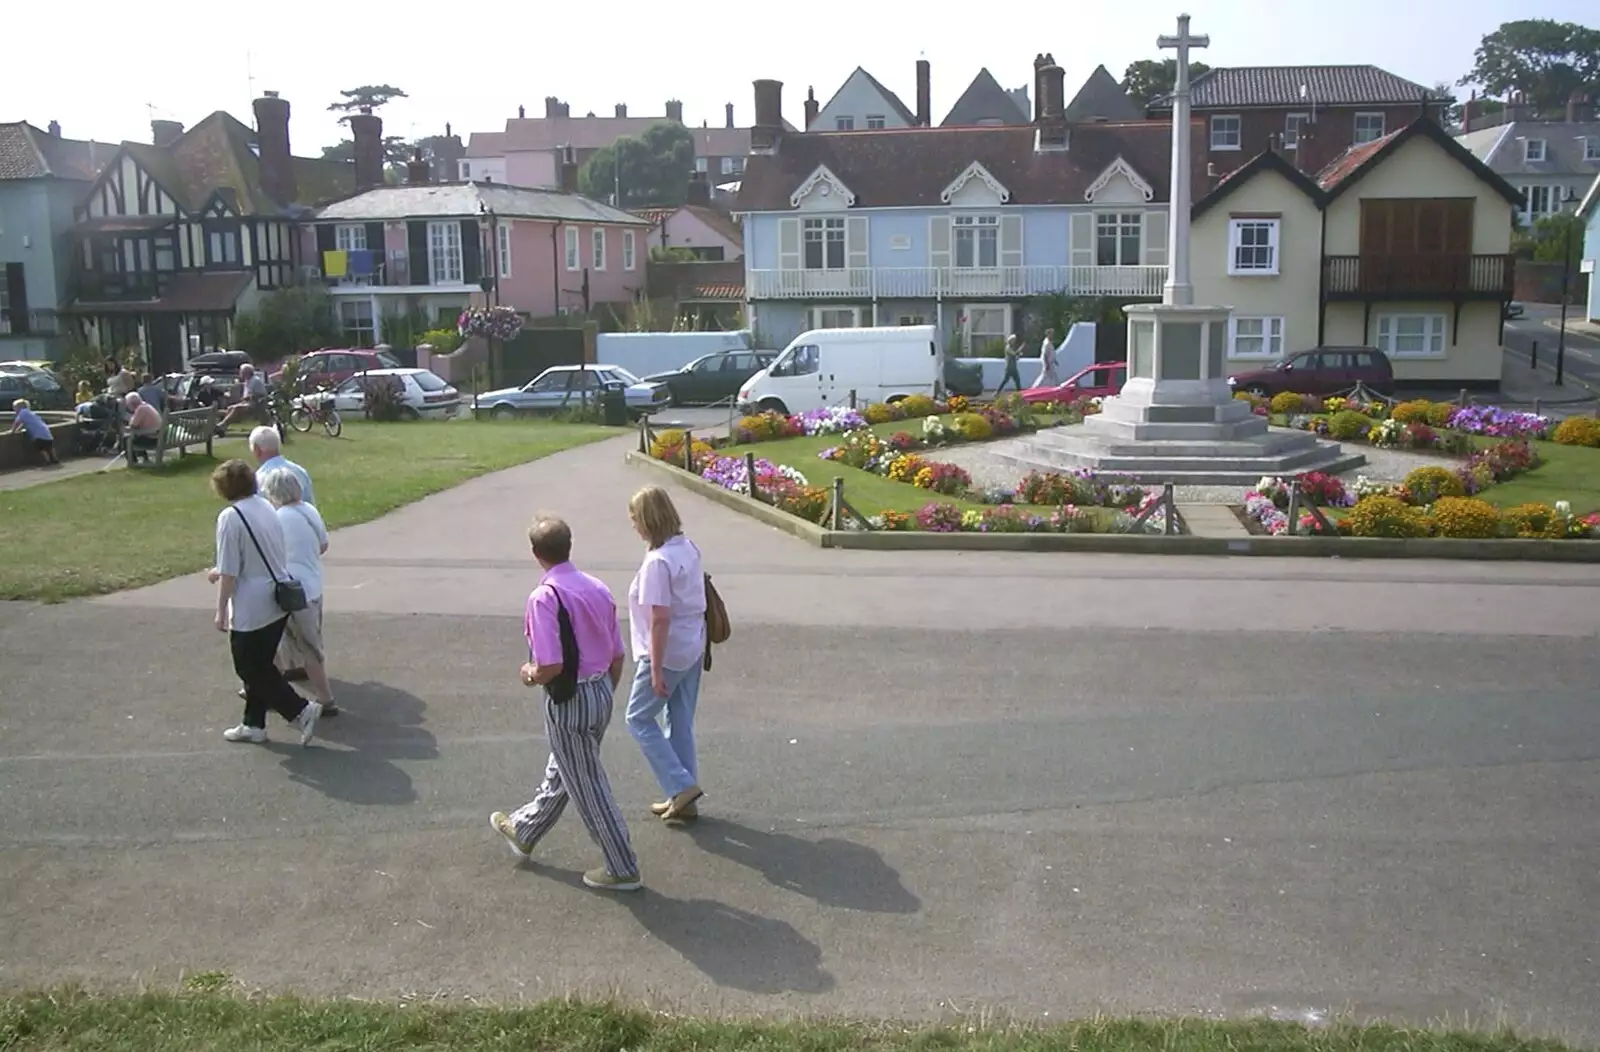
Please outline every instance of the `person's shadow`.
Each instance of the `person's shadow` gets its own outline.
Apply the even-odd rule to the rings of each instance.
[[[587,892],[594,895],[611,894],[630,910],[641,925],[654,937],[677,952],[718,986],[757,994],[826,993],[836,986],[835,978],[822,967],[822,950],[786,921],[767,918],[710,899],[675,899],[646,888],[640,891],[621,893]],[[581,873],[532,861],[525,868],[544,876],[581,888]]]
[[[341,711],[337,717],[319,719],[311,749],[277,742],[269,747],[283,754],[282,764],[292,780],[309,786],[335,799],[361,805],[402,805],[419,799],[411,777],[393,761],[437,759],[437,741],[425,726],[425,701],[410,693],[378,682],[354,683],[335,679],[331,682]],[[349,751],[314,748],[319,739],[347,746]]]
[[[725,819],[703,817],[683,827],[694,842],[703,849],[756,870],[773,885],[809,897],[821,905],[880,913],[909,914],[920,910],[920,899],[904,886],[899,874],[871,847],[834,837],[812,840],[781,833],[759,831]]]

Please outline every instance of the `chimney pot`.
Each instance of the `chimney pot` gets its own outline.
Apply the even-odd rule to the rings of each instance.
[[[919,59],[916,64],[916,122],[919,127],[931,127],[931,63],[925,59]]]
[[[525,106],[519,104],[517,112],[518,119],[525,119]]]
[[[290,204],[297,198],[297,185],[291,155],[289,134],[290,104],[275,92],[264,92],[253,105],[256,121],[258,163],[262,190],[273,200],[281,204]],[[168,126],[164,130],[175,138],[182,133],[182,126],[174,122],[165,122]]]
[[[1040,91],[1037,105],[1039,134],[1039,144],[1042,149],[1065,149],[1069,143],[1064,110],[1064,70],[1054,62],[1053,57],[1048,53],[1044,56],[1045,64],[1036,68]]]
[[[669,100],[666,104],[665,112],[668,120],[681,124],[683,123],[683,105],[681,101],[677,100]]]
[[[755,119],[751,132],[751,152],[769,153],[775,148],[782,131],[782,82],[770,79],[754,80],[755,108]]]
[[[424,185],[430,182],[430,166],[428,161],[424,159],[421,148],[414,148],[412,160],[407,164],[407,185]]]
[[[48,125],[47,132],[54,137],[61,137],[61,126],[57,120],[51,120]]]
[[[734,105],[731,101],[725,104],[725,127],[731,129],[735,127],[734,120]]]
[[[553,118],[560,115],[560,102],[555,96],[547,96],[544,101],[545,103],[545,114],[546,118]]]
[[[819,106],[814,94],[814,89],[808,87],[808,94],[804,104],[804,130],[811,131],[817,121]]]
[[[170,146],[182,136],[184,129],[183,123],[166,120],[151,120],[152,134],[152,143],[158,147]]]
[[[566,102],[561,102],[559,105],[559,111],[558,115],[562,117],[570,117],[570,104]],[[592,111],[589,116],[593,116]]]
[[[627,109],[626,104],[615,104],[615,117],[620,118],[627,118]]]

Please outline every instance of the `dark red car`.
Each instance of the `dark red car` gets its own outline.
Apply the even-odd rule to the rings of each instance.
[[[1371,347],[1322,347],[1298,353],[1269,368],[1239,373],[1229,377],[1228,383],[1236,390],[1267,397],[1286,391],[1302,394],[1325,396],[1343,393],[1360,383],[1375,392],[1388,395],[1394,392],[1394,380],[1391,362],[1383,352]]]
[[[1080,370],[1059,385],[1024,389],[1021,394],[1024,401],[1030,403],[1067,403],[1084,398],[1103,398],[1118,394],[1126,379],[1127,363],[1123,361],[1108,361],[1097,363]]]
[[[333,387],[357,374],[377,369],[404,368],[403,363],[386,352],[361,349],[323,349],[300,355],[298,377],[308,390],[324,386]],[[269,376],[269,381],[277,383],[283,370],[279,369]]]

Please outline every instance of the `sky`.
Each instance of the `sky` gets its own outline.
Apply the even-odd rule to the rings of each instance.
[[[251,99],[271,89],[292,103],[290,133],[295,154],[314,156],[343,137],[337,117],[326,109],[342,89],[387,82],[409,93],[383,110],[385,133],[413,138],[442,133],[448,121],[457,134],[501,130],[520,104],[539,117],[547,94],[567,100],[573,114],[610,114],[622,102],[633,116],[661,115],[668,97],[683,101],[685,123],[721,125],[730,100],[740,127],[753,119],[753,79],[782,80],[785,117],[799,125],[808,86],[823,103],[859,64],[914,108],[916,59],[931,62],[934,121],[941,119],[979,69],[986,66],[1007,89],[1031,83],[1034,54],[1049,50],[1066,72],[1068,97],[1099,63],[1119,78],[1130,61],[1159,56],[1155,42],[1185,10],[1212,45],[1194,57],[1213,65],[1372,64],[1428,86],[1463,76],[1483,35],[1509,20],[1543,18],[1599,24],[1593,0],[1347,0],[1313,5],[1309,0],[1194,0],[1186,5],[1147,2],[1093,5],[1077,0],[1011,0],[1004,21],[986,25],[953,2],[947,15],[931,16],[937,4],[869,0],[823,6],[681,5],[612,0],[599,9],[582,4],[453,4],[375,5],[282,0],[240,5],[167,0],[131,7],[92,0],[71,9],[31,0],[14,0],[5,12],[6,34],[18,40],[50,40],[53,46],[9,48],[0,69],[0,121],[61,122],[64,135],[79,139],[149,141],[151,118],[193,123],[220,108],[253,125]],[[1088,15],[1089,7],[1125,8]]]

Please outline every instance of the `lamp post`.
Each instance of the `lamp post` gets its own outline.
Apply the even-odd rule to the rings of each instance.
[[[1576,218],[1569,218],[1566,222],[1566,228],[1563,240],[1563,260],[1560,317],[1556,366],[1556,385],[1564,385],[1564,358],[1566,338],[1566,324],[1573,251],[1572,240],[1574,230],[1577,225]],[[1565,190],[1560,203],[1564,206],[1578,203],[1578,198],[1569,185]],[[1557,214],[1565,215],[1564,209]]]
[[[499,264],[498,239],[498,218],[495,212],[480,200],[478,220],[480,229],[480,243],[484,245],[483,255],[486,262],[479,283],[486,295],[486,305],[497,306],[501,303],[498,292]]]

